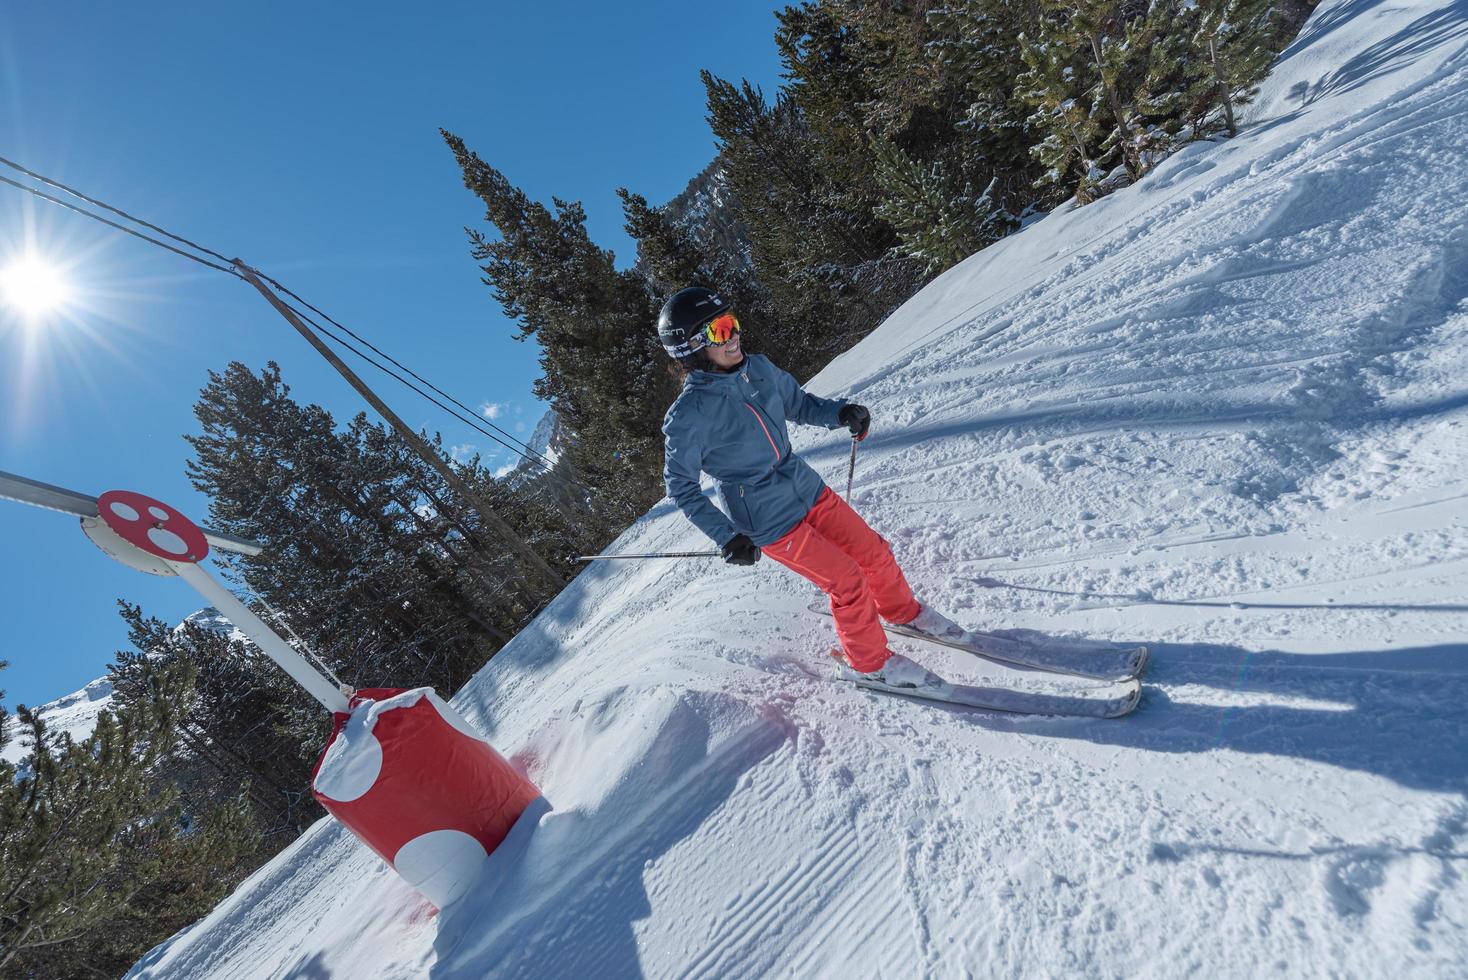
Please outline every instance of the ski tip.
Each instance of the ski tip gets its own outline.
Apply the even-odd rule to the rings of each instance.
[[[1133,676],[1139,676],[1146,668],[1150,662],[1150,652],[1148,647],[1144,646],[1135,647],[1133,662]]]
[[[1140,683],[1134,681],[1133,688],[1127,697],[1119,703],[1116,709],[1104,716],[1109,719],[1114,719],[1124,717],[1132,713],[1139,705],[1142,689]]]

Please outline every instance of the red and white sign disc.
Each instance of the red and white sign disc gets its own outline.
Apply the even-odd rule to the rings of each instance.
[[[156,557],[172,561],[196,563],[203,560],[209,553],[209,545],[203,533],[192,521],[170,506],[145,495],[131,491],[111,490],[98,497],[99,514],[105,523],[128,543]]]

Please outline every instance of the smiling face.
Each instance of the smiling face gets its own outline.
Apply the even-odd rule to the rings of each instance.
[[[704,352],[709,361],[719,368],[726,370],[735,367],[741,363],[743,359],[740,334],[735,333],[727,343],[721,346],[709,346],[704,348]]]

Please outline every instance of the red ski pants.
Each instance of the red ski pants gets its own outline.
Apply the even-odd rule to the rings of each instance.
[[[827,487],[800,523],[780,539],[762,548],[763,554],[804,576],[829,596],[839,638],[851,667],[864,673],[881,668],[891,654],[878,616],[892,623],[908,623],[922,611],[888,545],[841,497]]]

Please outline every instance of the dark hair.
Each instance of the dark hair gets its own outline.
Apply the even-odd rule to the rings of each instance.
[[[676,360],[670,362],[668,368],[670,375],[681,383],[686,381],[694,371],[712,369],[716,367],[708,357],[706,348],[700,348],[693,353],[693,363]]]

